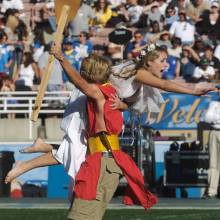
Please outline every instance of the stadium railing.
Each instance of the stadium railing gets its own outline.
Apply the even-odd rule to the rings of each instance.
[[[14,114],[18,117],[20,118],[22,117],[26,118],[31,119],[32,109],[33,109],[37,93],[38,92],[0,92],[0,118],[8,118],[9,115]],[[65,108],[66,103],[70,96],[70,92],[68,91],[60,91],[56,92],[46,92],[44,97],[39,116],[43,114],[47,116],[55,115],[62,116],[63,113]],[[32,139],[32,135],[33,123],[31,120],[27,120],[29,121],[29,139]]]

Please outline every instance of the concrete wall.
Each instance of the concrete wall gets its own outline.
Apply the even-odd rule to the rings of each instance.
[[[31,139],[29,139],[29,132],[30,120],[28,119],[0,119],[0,142],[7,142],[26,141],[30,141],[34,140],[38,137],[40,137],[47,140],[48,141],[61,141],[63,137],[64,133],[61,131],[60,126],[61,119],[57,118],[49,118],[45,120],[45,126],[41,126],[41,120],[36,121],[38,122],[32,123],[32,130],[33,134]]]
[[[64,133],[60,128],[61,119],[57,118],[49,118],[45,119],[45,125],[46,135],[46,139],[52,141],[61,141],[64,135]]]
[[[0,141],[4,142],[13,141],[26,141],[30,140],[29,137],[29,126],[30,120],[28,119],[0,119]],[[32,124],[33,129],[32,130],[33,134],[33,138],[31,139],[36,139],[36,138],[38,135],[38,129],[41,124],[41,122],[39,119],[37,122]]]

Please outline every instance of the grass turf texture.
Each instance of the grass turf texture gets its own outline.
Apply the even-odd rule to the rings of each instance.
[[[220,220],[220,210],[151,210],[147,212],[143,210],[137,210],[107,210],[103,220],[159,220],[157,219],[166,220],[207,220],[211,219],[212,220]],[[0,209],[0,220],[67,220],[67,210],[58,210],[26,209]]]

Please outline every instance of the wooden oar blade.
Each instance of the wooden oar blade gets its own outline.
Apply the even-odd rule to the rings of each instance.
[[[38,94],[36,98],[35,103],[32,114],[31,119],[32,121],[36,122],[40,111],[41,106],[48,82],[49,79],[51,74],[51,69],[52,71],[54,61],[54,57],[51,55],[49,58],[48,64],[47,66],[47,70],[43,77],[40,85]],[[62,8],[61,15],[58,24],[54,39],[55,44],[61,44],[63,33],[66,23],[69,12],[72,9],[67,5],[63,5]]]
[[[57,28],[54,41],[56,44],[60,44],[63,36],[63,32],[66,24],[67,24],[67,22],[74,18],[80,6],[80,4],[81,0],[55,0],[55,9],[57,24]],[[51,72],[53,65],[54,58],[51,56],[51,62],[49,61],[47,68],[47,72],[45,73],[45,77],[42,79],[38,94],[36,98],[31,118],[32,121],[37,121],[38,115],[40,111],[41,106],[48,82],[49,78],[50,78]]]
[[[62,7],[65,5],[69,6],[71,10],[70,10],[67,21],[68,22],[73,19],[77,12],[80,6],[80,4],[81,0],[55,0],[55,12],[56,20],[58,23],[61,13]]]

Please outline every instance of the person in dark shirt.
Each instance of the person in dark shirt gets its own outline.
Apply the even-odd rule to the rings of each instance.
[[[125,49],[125,57],[128,58],[134,58],[138,56],[139,54],[139,52],[133,52],[138,48],[139,48],[147,43],[143,40],[143,36],[141,32],[139,31],[135,31],[134,36],[134,40],[129,42],[126,48]]]
[[[220,31],[219,33],[220,25],[219,6],[218,2],[214,1],[211,5],[211,8],[208,10],[204,11],[203,16],[202,14],[201,19],[200,21],[196,23],[196,30],[205,42],[207,42],[211,41],[213,43],[220,39]]]
[[[194,51],[192,47],[185,45],[183,45],[182,50],[181,56],[180,59],[180,76],[182,76],[187,82],[191,82],[192,81],[193,73],[196,67],[199,63],[200,59],[199,55]]]

